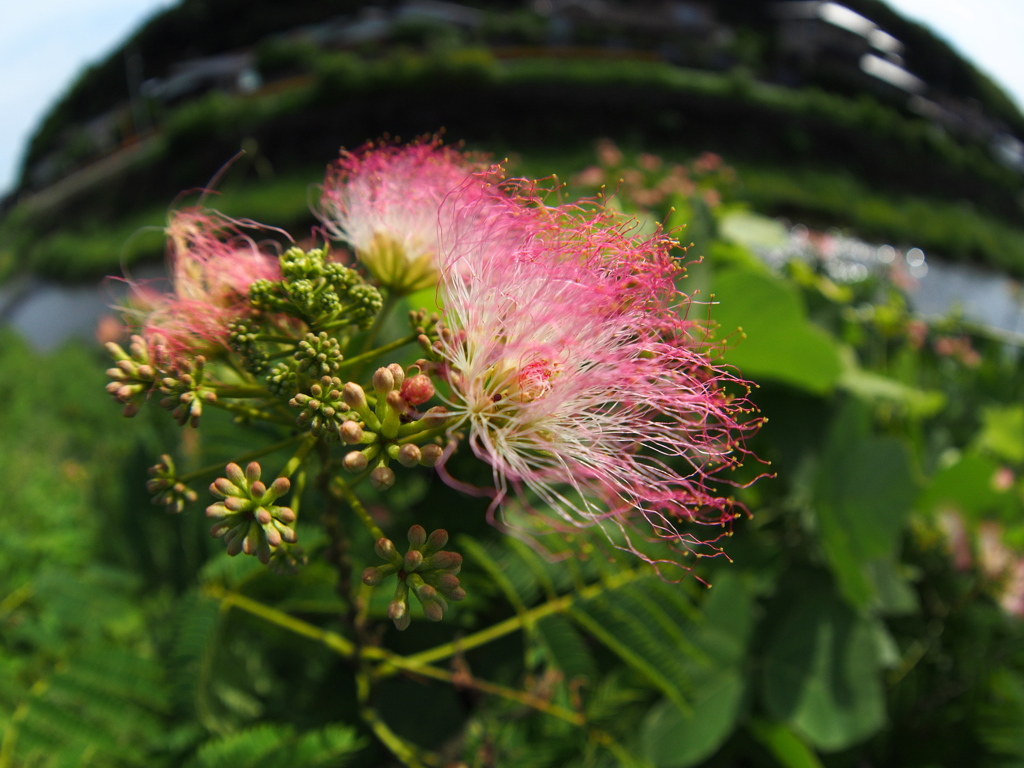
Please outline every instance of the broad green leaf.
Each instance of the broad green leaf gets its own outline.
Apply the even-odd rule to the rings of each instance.
[[[993,479],[1000,466],[996,461],[975,451],[966,451],[953,463],[941,468],[934,474],[916,506],[924,512],[935,512],[944,507],[951,507],[971,517],[976,517],[980,514],[1003,508],[1012,501],[1012,493],[998,490],[993,484]]]
[[[1001,668],[993,674],[988,686],[987,699],[981,707],[979,729],[979,734],[986,744],[995,752],[1024,762],[1024,677],[1006,668]]]
[[[816,511],[823,546],[845,596],[852,604],[863,607],[878,597],[878,590],[866,569],[873,561],[890,561],[895,557],[904,526],[918,491],[905,446],[895,438],[865,436],[862,418],[854,404],[848,404],[834,424],[822,457],[814,490],[813,504]]]
[[[716,752],[728,736],[732,733],[744,692],[744,678],[737,668],[725,668],[714,675],[696,692],[688,713],[684,713],[671,701],[666,698],[653,708],[643,723],[640,740],[645,758],[657,768],[683,768],[697,764]]]
[[[867,402],[894,406],[913,418],[925,418],[938,414],[946,406],[946,397],[942,392],[935,390],[926,390],[917,388],[860,367],[852,350],[847,347],[842,350],[843,371],[838,383],[839,388]]]
[[[722,238],[730,242],[753,248],[772,248],[784,246],[788,241],[788,235],[785,226],[777,220],[746,210],[732,210],[722,217],[719,222],[719,233]]]
[[[653,709],[644,722],[641,739],[646,758],[659,768],[681,768],[698,763],[717,751],[733,731],[745,691],[743,663],[753,623],[753,601],[751,593],[733,572],[725,570],[715,577],[714,585],[705,602],[702,620],[695,622],[692,631],[695,644],[706,654],[702,657],[687,657],[684,670],[693,684],[687,709],[683,710],[667,699]]]
[[[993,406],[982,409],[982,428],[976,439],[978,448],[1000,460],[1016,463],[1024,462],[1024,405],[1014,404],[1002,407]]]
[[[751,731],[756,739],[766,747],[784,768],[823,768],[821,763],[812,749],[791,729],[779,723],[760,721],[754,721],[750,726]]]
[[[764,660],[763,689],[764,703],[771,716],[791,725],[821,750],[834,751],[849,747],[877,732],[885,723],[885,698],[879,674],[878,642],[870,622],[860,617],[817,578],[807,584],[769,637]]]
[[[741,328],[745,338],[737,340],[723,355],[726,361],[737,366],[747,378],[775,380],[819,394],[829,393],[838,382],[842,371],[838,345],[831,336],[808,320],[799,295],[789,284],[767,274],[743,269],[730,269],[716,276],[714,283],[715,305],[712,316],[719,327],[720,336],[727,338]]]

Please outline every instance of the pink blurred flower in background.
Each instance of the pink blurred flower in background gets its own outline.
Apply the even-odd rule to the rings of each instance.
[[[278,257],[263,252],[253,240],[242,232],[243,228],[261,228],[253,222],[232,220],[214,211],[191,208],[173,212],[167,229],[171,293],[155,294],[149,286],[135,286],[134,290],[150,308],[142,323],[144,335],[150,345],[164,348],[173,360],[187,354],[208,353],[226,345],[231,321],[245,312],[245,297],[251,284],[259,279],[280,280]]]
[[[319,214],[328,233],[352,248],[355,254],[381,285],[401,296],[437,283],[439,208],[446,195],[463,186],[481,192],[489,186],[485,165],[476,157],[442,145],[437,138],[402,146],[370,143],[353,152],[343,151],[340,159],[329,168],[324,184]]]

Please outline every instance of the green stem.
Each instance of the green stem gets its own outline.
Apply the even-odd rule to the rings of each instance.
[[[291,437],[269,446],[251,451],[234,458],[234,462],[242,465],[263,456],[288,447],[303,439],[304,435]],[[202,477],[218,473],[223,470],[225,463],[221,462],[194,471],[178,477],[177,480],[186,483]]]
[[[397,303],[399,298],[392,292],[389,292],[380,311],[362,344],[361,352],[365,353],[369,351],[380,331],[383,327]]]
[[[288,614],[235,592],[230,592],[216,585],[206,585],[203,590],[208,596],[219,601],[224,609],[235,607],[294,633],[320,643],[337,654],[346,658],[352,658],[355,654],[355,645],[347,638],[291,616]]]
[[[281,470],[278,476],[289,478],[302,464],[318,440],[316,436],[310,434],[304,436],[302,443],[296,452]]]
[[[351,366],[361,364],[402,347],[416,340],[417,335],[411,335],[394,341],[377,348],[343,360],[340,365],[341,369]]]
[[[264,387],[260,386],[230,385],[217,385],[214,389],[218,398],[227,398],[248,399],[263,398],[267,396],[267,391]]]
[[[223,410],[240,414],[252,419],[259,420],[290,427],[295,427],[294,420],[282,417],[263,411],[261,411],[253,407],[219,400],[215,400],[207,405],[219,408]]]
[[[648,573],[639,569],[625,571],[600,582],[593,584],[574,594],[568,594],[554,600],[549,601],[503,621],[453,642],[446,643],[402,659],[402,668],[415,671],[418,666],[429,664],[485,644],[516,631],[548,615],[565,612],[577,601],[590,599],[609,589],[617,588]],[[387,669],[388,665],[394,663],[393,659],[384,659],[384,650],[367,648],[367,655],[375,655],[380,652],[383,663],[374,674],[380,678],[397,673],[398,669]]]
[[[350,486],[343,480],[339,478],[330,487],[337,488],[356,515],[367,528],[373,537],[374,541],[382,538],[386,538],[384,533],[380,527],[375,523]]]
[[[489,681],[475,678],[468,675],[460,675],[428,665],[410,664],[409,659],[379,648],[369,647],[363,650],[363,657],[379,657],[387,660],[384,663],[413,674],[449,683],[457,687],[469,688],[516,702],[579,726],[583,726],[585,719],[582,714],[551,703],[545,699],[530,693]],[[375,679],[380,679],[380,675],[374,674]]]
[[[423,752],[393,732],[380,716],[376,709],[370,705],[371,681],[365,670],[361,667],[356,674],[357,696],[360,707],[360,715],[376,736],[392,754],[408,768],[426,768],[426,766],[439,766],[443,763],[438,756],[431,753]]]
[[[341,635],[328,631],[238,593],[229,591],[217,585],[207,585],[202,589],[206,595],[219,601],[223,610],[237,608],[296,634],[318,642],[344,658],[351,659],[357,657],[369,660],[380,660],[390,668],[407,671],[425,677],[499,696],[578,725],[583,724],[583,716],[529,693],[483,680],[458,677],[453,673],[394,654],[378,647],[365,646],[357,650],[354,643]],[[391,674],[390,670],[385,670],[383,674],[360,675],[368,692],[371,681]]]

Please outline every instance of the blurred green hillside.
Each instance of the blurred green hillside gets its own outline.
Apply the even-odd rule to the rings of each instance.
[[[65,278],[93,276],[159,252],[157,240],[143,235],[122,246],[139,227],[163,224],[165,207],[183,190],[204,187],[242,150],[218,186],[242,186],[265,199],[282,198],[304,179],[313,184],[338,146],[354,146],[385,133],[409,137],[444,129],[450,139],[498,153],[550,153],[561,160],[549,170],[582,168],[580,148],[611,135],[626,147],[651,149],[673,157],[713,150],[749,174],[750,188],[740,193],[756,210],[814,224],[844,227],[856,235],[1024,273],[1023,175],[1010,158],[1024,121],[1002,91],[925,30],[907,22],[876,0],[848,2],[876,32],[853,31],[819,19],[783,19],[771,3],[580,4],[294,3],[289,5],[188,0],[149,21],[104,63],[86,70],[40,125],[32,139],[19,182],[0,219],[0,274],[28,270]],[[858,70],[860,49],[914,74],[924,85],[896,86]],[[277,223],[307,227],[314,223],[307,211],[295,205]],[[868,44],[875,33],[897,40],[884,50]]]

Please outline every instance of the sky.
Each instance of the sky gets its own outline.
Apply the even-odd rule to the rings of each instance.
[[[157,12],[174,4],[176,0],[0,0],[0,196],[13,185],[28,139],[41,118],[74,81],[78,72],[88,64],[101,61],[143,22]],[[1024,109],[1024,53],[1020,44],[1024,37],[1024,0],[887,0],[891,6],[909,18],[930,28],[1003,87]]]

